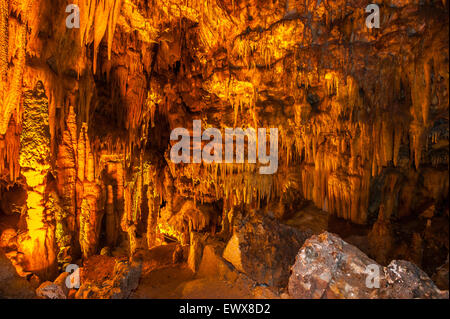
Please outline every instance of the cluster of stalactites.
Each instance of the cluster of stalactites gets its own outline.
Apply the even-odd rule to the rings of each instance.
[[[9,42],[8,31],[9,20],[8,15],[8,1],[2,0],[0,3],[0,30],[1,34],[0,47],[0,87],[1,91],[0,124],[0,135],[5,134],[13,111],[17,109],[17,115],[19,115],[19,104],[22,93],[22,78],[25,66],[26,40],[27,26],[25,21],[20,22],[15,31],[15,44],[16,58],[14,61],[14,66],[11,68],[8,67],[9,58],[8,53]],[[24,17],[27,17],[27,12],[23,12]]]
[[[239,205],[244,203],[258,206],[280,196],[282,192],[282,187],[278,187],[277,182],[278,175],[266,175],[258,173],[258,165],[251,163],[226,163],[196,164],[182,165],[178,166],[169,162],[174,176],[185,176],[187,179],[175,179],[174,182],[178,193],[183,196],[192,198],[195,202],[202,203],[223,199],[228,202],[229,206]],[[190,183],[186,183],[189,179]]]
[[[109,60],[111,57],[111,51],[115,28],[119,17],[121,7],[123,0],[82,0],[74,2],[79,6],[80,16],[80,44],[83,48],[93,42],[94,44],[94,52],[93,56],[94,60],[93,65],[93,70],[96,74],[98,48],[106,33],[107,36],[108,56]]]
[[[325,89],[328,95],[335,95],[330,102],[331,110],[321,113],[303,123],[296,117],[296,122],[300,135],[295,140],[296,149],[304,161],[302,172],[303,193],[305,197],[314,201],[317,206],[341,217],[363,224],[366,220],[366,213],[368,208],[371,179],[377,176],[387,167],[395,167],[405,170],[419,170],[428,149],[428,142],[439,147],[444,144],[441,129],[435,129],[439,136],[436,140],[431,139],[433,122],[430,115],[432,109],[442,107],[438,102],[443,98],[439,94],[439,85],[445,84],[446,75],[443,60],[438,58],[425,58],[414,65],[404,78],[398,78],[402,68],[380,72],[391,76],[385,79],[379,86],[386,87],[384,96],[376,97],[379,104],[376,109],[371,110],[362,102],[359,92],[359,87],[363,87],[364,83],[357,84],[354,79],[347,77],[346,84],[342,81],[345,77],[334,72],[325,75]],[[412,121],[398,110],[396,99],[403,94],[404,87],[411,88],[411,107]],[[301,104],[296,113],[302,114]],[[333,127],[325,125],[333,122]],[[444,87],[441,91],[449,90]]]

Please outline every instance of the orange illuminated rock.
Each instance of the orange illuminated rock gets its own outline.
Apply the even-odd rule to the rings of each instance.
[[[0,252],[0,282],[2,283],[0,286],[0,298],[22,299],[29,298],[35,298],[36,295],[32,286],[28,283],[26,279],[20,277],[15,270],[14,267],[1,250]]]
[[[21,143],[19,162],[28,187],[26,220],[27,232],[20,234],[18,241],[18,250],[24,254],[24,269],[38,274],[43,279],[49,278],[54,275],[56,268],[55,229],[54,216],[45,208],[45,186],[47,174],[50,169],[50,143],[48,121],[48,102],[42,82],[38,82],[33,90],[27,91],[24,100],[24,116],[22,124]]]
[[[261,284],[265,284],[277,287],[283,287],[287,283],[289,276],[289,270],[294,261],[294,257],[299,249],[307,238],[312,235],[312,232],[302,231],[280,223],[270,216],[263,216],[253,212],[252,214],[244,218],[235,226],[235,230],[223,253],[223,258],[232,264],[239,271],[244,273],[250,278]]]

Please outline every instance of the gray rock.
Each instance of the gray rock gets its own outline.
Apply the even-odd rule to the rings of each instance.
[[[448,291],[440,291],[426,274],[411,262],[394,260],[386,267],[381,266],[371,259],[357,248],[345,242],[336,235],[325,232],[321,234],[313,236],[307,240],[300,250],[295,259],[288,285],[288,291],[291,298],[313,299],[324,298],[355,299],[380,298],[384,299],[417,298],[448,298]]]
[[[62,288],[62,287],[49,281],[47,281],[43,283],[36,289],[36,292],[37,296],[42,298],[49,299],[67,299],[67,297]]]
[[[400,260],[393,260],[384,270],[384,276],[386,280],[386,286],[380,289],[380,298],[403,299],[411,299],[415,298],[428,299],[433,299],[448,298],[448,291],[441,291],[434,283],[425,272],[420,269],[414,264],[408,261]]]
[[[68,288],[66,284],[66,280],[69,275],[69,273],[67,272],[63,272],[54,280],[54,284],[58,285],[62,290],[65,296],[67,297],[70,289]]]

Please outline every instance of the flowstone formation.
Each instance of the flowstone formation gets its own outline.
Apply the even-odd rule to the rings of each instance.
[[[125,268],[142,262],[141,283],[154,287],[154,275],[170,264],[179,281],[195,280],[179,291],[170,289],[146,292],[137,287],[138,296],[153,296],[171,291],[171,297],[188,296],[197,285],[206,289],[211,276],[195,277],[201,274],[226,273],[222,281],[238,278],[242,286],[230,296],[282,296],[295,255],[309,236],[331,230],[385,268],[393,260],[407,260],[422,269],[444,289],[448,277],[449,161],[449,33],[448,2],[438,0],[270,0],[151,0],[0,0],[0,246],[19,274],[36,287],[47,282],[38,295],[56,294],[51,283],[72,264],[90,270],[89,261],[104,255],[111,265],[125,258],[108,287],[128,276]],[[199,119],[202,131],[217,128],[224,137],[226,128],[264,130],[277,129],[277,171],[273,174],[260,174],[263,162],[250,163],[248,144],[243,148],[244,162],[196,162],[192,154],[208,145],[206,140],[189,144],[190,163],[176,163],[171,160],[171,148],[178,142],[170,137],[175,128],[184,128],[193,137]],[[69,292],[65,297],[130,297],[135,287],[134,283],[116,292],[106,290],[92,277],[84,293]],[[370,28],[366,22],[368,4],[378,5],[380,28]],[[239,148],[222,140],[213,145],[223,150]],[[247,282],[260,290],[247,292]]]

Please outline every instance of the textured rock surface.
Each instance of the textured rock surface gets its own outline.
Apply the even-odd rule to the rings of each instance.
[[[440,291],[433,281],[429,277],[429,276],[415,265],[407,261],[399,260],[393,260],[384,270],[384,278],[386,281],[385,286],[380,289],[379,298],[399,298],[403,299],[422,298],[440,298],[447,299],[449,298],[449,294],[448,290],[444,291]]]
[[[0,249],[0,298],[15,299],[35,298],[36,296],[34,290],[27,280],[23,278],[19,277],[14,267],[8,259]]]
[[[253,213],[242,219],[239,224],[235,226],[234,232],[223,253],[223,258],[232,264],[238,270],[244,273],[249,277],[259,283],[279,287],[286,285],[289,277],[289,270],[299,249],[307,238],[312,235],[312,232],[302,231],[280,223],[275,218],[258,213]]]
[[[198,280],[189,283],[183,287],[183,296],[191,298],[210,298],[205,292],[205,288],[209,285],[214,288],[226,290],[228,293],[226,295],[211,291],[211,296],[215,298],[278,298],[278,291],[277,287],[269,287],[254,280],[250,275],[244,274],[234,267],[222,257],[225,248],[224,245],[218,242],[208,242],[204,248],[202,258],[197,276]],[[193,291],[196,287],[199,291],[197,293]],[[230,296],[229,293],[230,288],[232,292]]]
[[[45,191],[47,174],[50,169],[50,135],[48,121],[48,101],[43,84],[39,80],[34,89],[26,92],[24,98],[24,115],[22,123],[23,127],[20,139],[20,153],[19,162],[28,187],[28,191],[26,203],[27,208],[26,215],[27,232],[22,234],[19,239],[19,251],[25,255],[24,268],[29,271],[37,273],[44,280],[56,275],[55,225],[53,212],[48,210],[45,205],[46,199]]]
[[[121,299],[128,298],[133,290],[137,288],[142,269],[142,264],[138,262],[130,262],[106,256],[93,256],[81,270],[81,285],[75,296],[78,299]]]
[[[188,266],[195,274],[198,270],[201,262],[203,251],[204,242],[206,238],[195,232],[191,232],[190,241],[189,252],[187,260]]]
[[[69,275],[69,273],[67,272],[63,272],[55,279],[53,283],[56,285],[58,285],[62,290],[64,295],[67,296],[68,296],[69,290],[68,286],[67,288],[66,280]]]
[[[288,287],[289,293],[292,298],[380,298],[448,298],[448,291],[440,291],[427,275],[411,262],[394,260],[386,267],[381,266],[367,256],[355,247],[345,242],[337,236],[328,232],[324,232],[307,240],[299,252],[293,265]],[[370,285],[375,282],[369,277],[371,273],[367,266],[378,268],[379,274],[379,288]]]
[[[439,288],[445,290],[449,290],[449,262],[448,257],[446,263],[439,267],[437,269],[435,273],[432,278],[433,280]]]
[[[36,295],[39,297],[47,299],[67,299],[67,295],[64,292],[61,286],[56,284],[49,281],[47,281],[43,283],[36,289]]]

